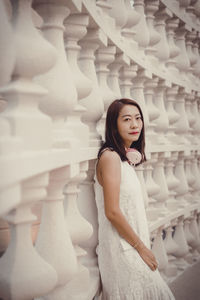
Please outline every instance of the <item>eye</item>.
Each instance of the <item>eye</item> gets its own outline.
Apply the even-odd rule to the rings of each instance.
[[[132,118],[128,118],[128,117],[123,120],[125,121],[130,121],[131,119]]]
[[[137,116],[139,117],[136,117],[136,120],[142,120],[141,116]]]

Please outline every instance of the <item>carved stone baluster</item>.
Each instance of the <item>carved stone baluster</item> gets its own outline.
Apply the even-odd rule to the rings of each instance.
[[[157,229],[157,231],[156,236],[153,242],[152,251],[154,254],[158,263],[158,268],[160,272],[164,272],[166,270],[168,263],[168,259],[166,251],[163,240],[163,226],[162,226]]]
[[[200,174],[198,166],[198,159],[196,154],[194,152],[194,155],[192,157],[192,161],[191,165],[192,173],[195,179],[195,180],[192,184],[191,182],[192,190],[193,201],[199,203],[200,186],[200,183],[199,178]]]
[[[165,168],[166,178],[168,188],[169,192],[169,196],[167,200],[166,201],[166,205],[169,210],[173,211],[177,208],[178,204],[176,199],[175,198],[176,193],[175,191],[176,187],[180,184],[179,180],[175,177],[173,170],[174,167],[178,157],[178,152],[171,152],[171,156],[168,158],[167,159]]]
[[[199,258],[198,248],[200,247],[200,237],[198,229],[197,220],[197,210],[194,210],[191,214],[190,220],[189,229],[194,238],[194,241],[192,245],[192,251],[191,249],[193,260],[193,261],[197,261]]]
[[[172,236],[173,228],[172,228],[174,223],[172,219],[170,226],[167,226],[165,229],[166,237],[165,235],[164,243],[165,247],[168,257],[168,265],[164,271],[165,274],[171,282],[177,275],[178,271],[177,272],[177,267],[175,263],[176,258],[173,256],[174,252],[178,250],[179,246],[180,245],[177,245]]]
[[[192,187],[195,181],[195,177],[193,173],[193,171],[191,167],[192,167],[192,161],[191,157],[186,157],[185,162],[185,172],[188,185],[188,192],[185,197],[190,203],[193,203],[194,200],[192,194],[193,187]]]
[[[157,218],[159,214],[155,205],[156,203],[156,199],[155,201],[154,196],[160,192],[160,188],[159,186],[153,179],[152,172],[153,174],[153,163],[157,162],[156,161],[156,157],[154,156],[158,154],[156,153],[151,153],[151,159],[147,160],[144,165],[145,169],[144,175],[145,181],[146,190],[148,195],[148,205],[146,209],[147,216],[149,221],[153,221]]]
[[[197,93],[196,93],[193,104],[191,107],[191,112],[192,114],[195,118],[195,123],[193,125],[193,139],[192,143],[195,144],[199,144],[200,140],[199,138],[200,130],[200,100],[199,102],[200,98],[199,96],[200,94],[199,92]]]
[[[177,100],[175,106],[176,111],[177,111],[180,116],[180,117],[176,123],[174,124],[175,126],[175,132],[178,136],[178,139],[180,139],[176,141],[180,143],[181,144],[188,144],[188,142],[185,137],[187,134],[189,130],[189,124],[185,109],[185,94],[186,96],[185,89],[180,87],[177,96]]]
[[[175,250],[173,254],[176,258],[176,260],[174,261],[179,270],[183,271],[188,265],[186,261],[185,262],[184,257],[188,254],[189,250],[185,235],[183,228],[183,224],[184,216],[180,216],[177,220],[177,224],[175,228],[174,236],[174,240],[179,247]]]
[[[130,60],[125,54],[121,52],[122,53],[116,53],[114,61],[108,66],[108,67],[110,71],[108,79],[108,84],[109,86],[113,91],[116,96],[116,98],[121,98],[121,93],[119,81],[119,71],[122,66],[127,65],[127,66],[130,65]]]
[[[144,121],[147,139],[147,146],[149,143],[150,137],[148,132],[149,124],[149,118],[145,101],[144,96],[144,84],[145,80],[149,79],[151,76],[152,75],[145,71],[147,70],[140,69],[137,71],[137,75],[133,80],[133,85],[131,91],[132,98],[136,100],[140,106],[142,110],[144,118]]]
[[[185,27],[180,25],[176,31],[176,44],[177,46],[180,50],[179,54],[176,57],[176,65],[179,70],[180,71],[182,75],[189,70],[190,64],[190,63],[186,49],[185,39],[186,31]]]
[[[136,172],[141,184],[143,197],[144,204],[145,208],[148,206],[148,202],[149,202],[147,191],[144,179],[144,166],[142,165],[140,165],[136,167]]]
[[[110,16],[115,19],[116,32],[119,36],[121,33],[122,28],[124,27],[127,22],[128,16],[126,6],[124,0],[119,0],[117,5],[116,6],[115,0],[110,0],[109,3],[111,4],[111,8],[109,11]]]
[[[100,287],[100,278],[97,260],[98,246],[97,248],[98,242],[98,224],[97,209],[95,201],[94,184],[94,176],[95,170],[96,160],[89,160],[89,167],[86,180],[81,183],[80,187],[80,191],[78,199],[78,205],[81,215],[92,225],[93,229],[93,233],[88,241],[83,241],[80,245],[86,252],[87,250],[87,255],[80,257],[81,261],[88,269],[90,273],[90,285],[88,289],[88,295],[87,299],[93,299],[97,291]]]
[[[194,130],[194,125],[196,121],[195,119],[195,115],[193,114],[191,109],[194,104],[194,93],[191,93],[186,96],[185,108],[188,120],[189,126],[188,134],[187,138],[191,144],[194,144],[195,142],[195,138],[193,134]]]
[[[178,159],[175,166],[175,170],[174,173],[177,178],[179,181],[179,185],[175,187],[175,191],[177,192],[176,196],[178,207],[185,207],[187,204],[187,202],[184,197],[188,192],[189,188],[188,187],[187,181],[184,168],[184,154],[181,150],[178,155]]]
[[[78,65],[78,55],[79,57],[81,47],[78,45],[78,41],[83,38],[83,37],[87,32],[86,27],[89,22],[89,16],[85,14],[74,13],[67,17],[64,22],[65,28],[64,36],[65,40],[65,47],[67,56],[69,63],[70,68],[76,88],[78,96],[78,100],[88,96],[92,89],[92,81],[87,77],[81,71]],[[86,109],[78,103],[75,107],[73,111],[69,116],[67,120],[68,129],[69,127],[73,132],[74,136],[76,136],[81,143],[81,145],[88,146],[89,142],[89,130],[88,126],[84,124],[81,120],[81,115]]]
[[[47,300],[66,299],[65,292],[68,283],[74,276],[77,272],[77,261],[76,256],[69,233],[69,231],[65,220],[63,204],[64,197],[63,192],[63,188],[65,184],[69,179],[69,166],[56,169],[50,172],[50,176],[49,185],[47,189],[47,197],[44,202],[43,206],[41,223],[36,244],[36,247],[39,253],[49,264],[53,266],[57,273],[57,281],[56,288],[43,299]]]
[[[120,77],[120,83],[121,93],[123,97],[128,98],[132,98],[131,94],[131,89],[133,85],[132,80],[134,78],[135,78],[137,73],[136,73],[138,68],[137,65],[133,64],[129,66],[124,66],[121,68]],[[138,101],[137,95],[136,94],[133,98],[136,101]]]
[[[5,219],[7,220],[10,226],[11,236],[11,240],[5,253],[0,260],[0,269],[3,271],[0,276],[0,297],[7,299],[18,299],[27,300],[48,293],[56,285],[57,277],[55,270],[38,254],[32,244],[31,231],[31,224],[36,218],[31,211],[31,206],[38,201],[43,200],[46,195],[46,187],[48,183],[48,174],[45,173],[23,181],[21,185],[21,192],[22,198],[19,206],[11,211],[10,212]],[[13,253],[15,253],[15,258],[13,262]],[[20,281],[19,278],[19,271],[20,273]]]
[[[165,135],[167,133],[169,125],[169,121],[168,117],[164,103],[164,92],[167,86],[166,85],[166,81],[162,80],[159,80],[158,85],[158,86],[155,90],[154,103],[157,107],[158,108],[160,113],[158,118],[154,120],[154,121],[156,125],[155,131],[157,132],[158,136],[158,143],[161,144],[166,144],[168,143],[166,138]]]
[[[193,66],[196,64],[198,58],[197,57],[193,51],[192,52],[193,46],[193,40],[194,40],[196,36],[196,32],[194,31],[190,32],[187,32],[186,37],[186,48],[188,56],[190,63],[189,73],[188,75],[192,81],[193,80],[194,80],[193,72],[194,70]]]
[[[176,65],[175,58],[179,55],[180,51],[180,47],[179,49],[175,44],[175,30],[178,26],[179,22],[179,19],[177,18],[169,18],[171,19],[167,19],[167,28],[166,26],[167,31],[167,35],[169,47],[169,58],[167,62],[166,61],[166,65],[171,72],[173,72],[173,74],[178,75],[178,71],[176,67]]]
[[[164,170],[165,162],[165,160],[166,154],[162,152],[158,154],[158,161],[156,162],[155,167],[153,171],[153,177],[155,181],[159,186],[160,188],[160,192],[153,197],[157,200],[156,206],[159,210],[159,213],[162,215],[167,213],[168,211],[166,208],[166,202],[168,198],[169,194],[166,178]]]
[[[195,237],[193,235],[190,231],[190,217],[186,217],[184,221],[184,231],[187,243],[189,247],[189,251],[187,255],[186,255],[184,259],[190,264],[194,263],[193,262],[193,257],[191,251],[192,247],[196,245]]]
[[[145,6],[146,20],[149,30],[149,35],[150,37],[149,44],[145,51],[146,55],[148,55],[151,62],[154,66],[158,63],[157,54],[157,50],[155,49],[155,45],[160,41],[161,37],[159,33],[155,30],[154,25],[155,17],[154,15],[155,13],[158,9],[159,5],[159,1],[155,0],[157,1],[145,1]]]
[[[174,108],[174,104],[176,100],[176,96],[178,92],[178,86],[174,85],[166,90],[166,108],[168,116],[169,124],[169,126],[167,134],[167,139],[168,139],[170,143],[177,143],[178,136],[175,133],[175,128],[174,124],[177,122],[180,117],[180,115],[176,112]]]
[[[115,46],[108,46],[106,47],[99,47],[96,52],[95,55],[96,61],[95,63],[98,82],[104,104],[104,113],[101,120],[98,125],[98,129],[102,136],[103,141],[104,140],[105,124],[106,116],[106,112],[108,108],[112,101],[113,101],[117,98],[113,92],[108,85],[108,75],[109,71],[108,66],[114,59],[116,50]]]
[[[10,132],[14,138],[20,138],[16,153],[23,157],[23,151],[37,156],[41,151],[45,151],[50,149],[52,143],[51,132],[51,120],[38,109],[38,104],[42,96],[46,95],[47,91],[31,80],[34,76],[46,72],[52,67],[55,62],[55,51],[51,45],[46,41],[42,37],[32,23],[32,10],[31,5],[32,1],[20,1],[12,1],[13,46],[15,47],[16,55],[16,59],[12,76],[12,81],[8,87],[1,91],[8,103],[6,108],[2,115],[7,119],[10,126]],[[47,293],[54,288],[57,278],[55,270],[42,258],[38,255],[33,246],[31,236],[31,225],[35,217],[31,212],[32,205],[37,203],[45,197],[46,193],[45,189],[48,183],[48,173],[41,173],[43,174],[35,175],[14,186],[15,191],[13,189],[4,191],[3,197],[13,198],[13,192],[16,192],[16,199],[21,203],[5,216],[11,227],[11,239],[7,250],[0,261],[1,269],[5,271],[0,275],[0,297],[7,299],[20,299],[28,300]],[[13,262],[13,255],[15,252],[15,259]],[[37,164],[34,166],[37,171]],[[12,172],[11,168],[8,172]]]
[[[141,16],[140,15],[134,8],[131,4],[129,0],[124,0],[127,12],[127,21],[122,30],[122,36],[125,37],[124,42],[127,46],[128,47],[132,49],[130,50],[138,50],[138,45],[136,41],[135,42],[134,37],[136,33],[134,27],[139,21]]]
[[[53,136],[54,140],[53,143],[54,147],[71,147],[77,145],[77,139],[75,139],[69,126],[69,129],[66,122],[67,116],[72,112],[77,103],[77,93],[65,51],[63,32],[65,28],[63,24],[65,18],[69,15],[70,11],[66,5],[66,3],[61,0],[53,0],[49,1],[43,0],[34,0],[34,6],[37,11],[42,17],[44,21],[42,28],[43,36],[57,49],[57,58],[56,63],[52,69],[44,75],[37,77],[38,82],[48,89],[49,93],[43,100],[40,104],[41,110],[52,117],[53,123]]]
[[[134,3],[134,7],[135,9],[140,15],[141,16],[139,21],[134,27],[136,34],[134,37],[134,38],[138,43],[141,53],[149,45],[150,37],[149,30],[147,25],[146,18],[144,10],[144,0],[135,0]],[[141,36],[140,32],[140,30],[143,34]]]
[[[165,71],[165,64],[169,58],[170,56],[170,51],[168,42],[166,34],[166,20],[170,17],[172,17],[172,13],[166,8],[162,8],[157,12],[155,16],[156,16],[155,28],[159,33],[161,38],[159,42],[155,45],[156,51],[157,49],[156,56],[158,57],[160,64],[161,68],[162,66],[163,71]]]
[[[82,71],[92,82],[92,90],[90,94],[86,97],[80,100],[81,105],[83,105],[87,110],[82,114],[82,118],[83,122],[87,124],[90,130],[90,140],[89,142],[90,146],[98,146],[100,142],[100,136],[96,128],[96,124],[101,118],[103,114],[104,110],[104,105],[100,89],[98,83],[94,61],[95,59],[94,53],[101,44],[102,47],[107,45],[107,38],[100,29],[95,29],[89,28],[86,35],[79,43],[82,49],[80,55],[79,61],[79,65]]]
[[[76,164],[70,166],[70,171],[72,178],[66,186],[64,190],[65,198],[64,204],[66,221],[73,244],[76,252],[78,263],[78,271],[74,277],[70,281],[67,285],[65,291],[65,297],[69,297],[71,299],[83,299],[87,298],[88,290],[90,286],[90,281],[89,270],[81,264],[81,257],[87,254],[80,246],[83,243],[88,241],[92,234],[92,227],[86,219],[82,217],[77,206],[77,198],[80,191],[79,186],[82,181],[86,178],[86,172],[88,168],[88,161],[80,162],[80,172],[79,170],[79,166]]]
[[[12,28],[9,20],[10,16],[7,12],[7,10],[4,2],[0,2],[0,9],[1,13],[0,24],[0,45],[1,43],[0,52],[0,87],[8,89],[8,86],[6,86],[10,80],[14,68],[15,58],[15,52],[14,48]],[[8,120],[1,114],[0,119],[0,154],[3,162],[3,157],[8,155],[13,152],[17,154],[21,152],[22,148],[22,142],[19,137],[16,137],[11,134],[11,127]],[[17,183],[5,189],[3,182],[0,191],[0,215],[5,215],[8,211],[16,206],[20,201],[20,185]],[[0,91],[0,113],[6,110],[7,103],[6,99],[1,94],[1,88]],[[4,171],[4,178],[6,182],[6,178]],[[0,167],[1,171],[2,173],[2,167]],[[11,172],[11,169],[8,170]]]
[[[199,45],[199,41],[197,38],[194,42],[193,49],[193,51],[196,57],[197,57],[197,61],[194,65],[194,67],[193,65],[194,69],[193,73],[196,77],[200,77],[200,60]]]
[[[154,122],[159,116],[160,113],[159,110],[155,104],[154,105],[153,99],[154,95],[154,91],[157,86],[158,82],[158,78],[155,78],[151,79],[147,79],[144,83],[145,87],[144,92],[145,101],[147,109],[149,121],[148,132],[149,137],[148,144],[149,142],[149,147],[158,143],[158,137],[156,132],[155,131],[156,124]]]

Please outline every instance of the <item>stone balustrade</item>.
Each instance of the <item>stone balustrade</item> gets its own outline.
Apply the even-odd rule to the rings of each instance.
[[[105,114],[110,103],[118,97],[131,97],[141,105],[145,118],[147,162],[135,169],[142,186],[151,239],[152,249],[159,263],[159,270],[166,281],[171,282],[190,266],[200,259],[200,177],[200,42],[200,1],[140,0],[131,1],[97,0],[6,0],[0,2],[0,138],[0,299],[6,300],[57,299],[91,300],[101,293],[100,277],[97,263],[98,225],[93,184],[97,153],[104,134]]]

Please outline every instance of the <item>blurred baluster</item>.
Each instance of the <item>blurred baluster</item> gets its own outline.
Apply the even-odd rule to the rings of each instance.
[[[90,130],[90,135],[89,146],[98,146],[101,138],[96,128],[97,123],[101,118],[103,114],[104,110],[104,105],[100,89],[98,83],[94,62],[95,58],[94,53],[98,48],[101,44],[102,47],[107,45],[107,38],[103,33],[101,29],[91,29],[89,28],[86,35],[79,43],[81,47],[81,51],[79,59],[79,65],[82,71],[92,82],[92,90],[90,94],[86,97],[80,100],[80,104],[84,106],[86,110],[82,115],[83,122],[87,124]]]

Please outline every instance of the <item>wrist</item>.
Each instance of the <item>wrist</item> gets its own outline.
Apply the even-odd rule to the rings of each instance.
[[[139,252],[143,249],[145,248],[145,246],[142,241],[137,241],[133,247]]]

